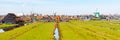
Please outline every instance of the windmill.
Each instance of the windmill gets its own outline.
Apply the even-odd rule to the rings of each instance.
[[[97,8],[95,13],[94,11],[95,17],[95,18],[99,18],[100,16],[100,11],[99,13]]]
[[[94,13],[95,18],[91,19],[94,20],[100,20],[100,11],[99,13],[97,8],[96,11]]]

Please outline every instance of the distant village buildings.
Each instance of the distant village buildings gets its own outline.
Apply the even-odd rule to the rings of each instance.
[[[97,13],[94,13],[94,15],[72,15],[74,16],[66,15],[55,15],[57,14],[52,15],[48,15],[36,14],[27,15],[17,16],[13,13],[9,13],[5,16],[0,16],[0,23],[9,23],[16,24],[17,23],[22,25],[22,23],[29,23],[39,21],[49,22],[53,22],[57,21],[58,23],[58,21],[63,22],[69,22],[69,20],[108,20],[106,21],[115,20],[120,20],[120,15],[104,15],[102,14],[101,16],[99,12],[95,12]]]

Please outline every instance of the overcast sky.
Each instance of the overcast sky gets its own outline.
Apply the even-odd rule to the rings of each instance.
[[[68,15],[73,15],[88,14],[93,14],[93,11],[94,13],[97,9],[101,14],[120,14],[120,0],[0,0],[0,15],[4,15],[8,13],[17,13],[15,14],[20,15],[24,12],[26,14],[30,14],[31,11],[36,13],[43,14],[53,14],[55,12],[58,14],[63,15],[61,14]],[[18,13],[20,14],[17,14]]]

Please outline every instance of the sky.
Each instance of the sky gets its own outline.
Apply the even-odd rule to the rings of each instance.
[[[56,13],[59,15],[86,15],[93,14],[93,12],[98,11],[102,14],[120,14],[120,7],[119,3],[120,5],[120,0],[0,0],[0,15],[6,15],[8,13],[14,13],[18,15],[22,15],[23,13],[27,15],[32,13],[30,12],[42,14],[44,15],[47,14],[53,15],[51,14]]]

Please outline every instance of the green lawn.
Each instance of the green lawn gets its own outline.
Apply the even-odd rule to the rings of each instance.
[[[0,29],[5,28],[16,25],[14,24],[0,24]]]
[[[6,32],[0,34],[0,40],[54,40],[54,38],[53,33],[54,35],[54,31],[55,25],[54,27],[55,23],[54,22],[46,23],[40,22],[36,22],[38,23],[33,23],[29,25],[18,28],[15,29],[10,31]]]
[[[83,21],[73,20],[69,22],[60,22],[58,27],[60,38],[58,39],[63,40],[120,40],[120,24],[119,24],[120,22],[115,22],[101,21]],[[24,26],[17,28],[14,29],[3,33],[0,33],[0,40],[55,40],[54,34],[55,26],[56,23],[54,22],[37,22]]]
[[[119,35],[120,31],[116,31],[118,30],[120,25],[112,24],[108,24],[108,22],[104,21],[72,21],[70,22],[61,22],[60,25],[59,30],[61,31],[60,34],[61,35],[60,38],[62,40],[120,40],[120,35],[119,37],[120,33]],[[115,29],[110,29],[113,28]]]

